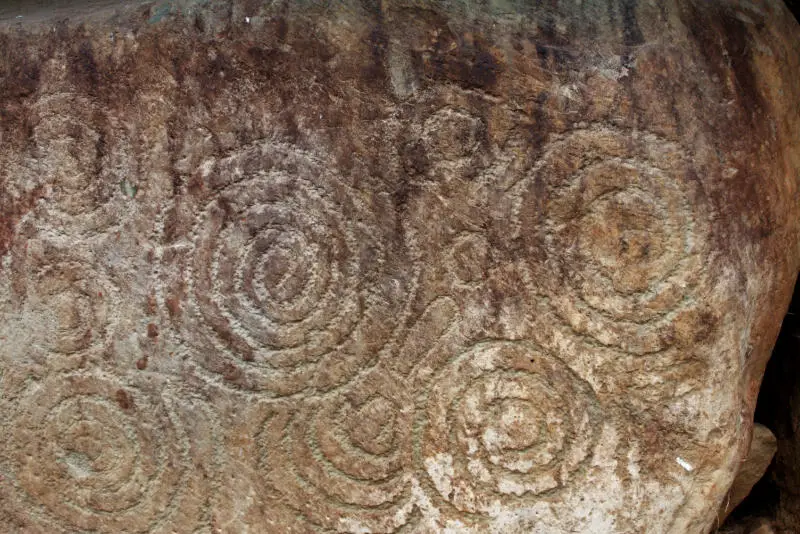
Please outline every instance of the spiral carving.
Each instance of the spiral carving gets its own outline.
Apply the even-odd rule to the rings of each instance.
[[[531,214],[527,221],[530,235],[547,260],[531,262],[532,269],[561,316],[578,332],[588,334],[602,343],[640,354],[662,350],[671,343],[674,316],[692,305],[694,291],[699,283],[708,230],[697,188],[691,181],[692,172],[684,152],[678,145],[652,135],[623,132],[607,127],[597,127],[573,132],[551,144],[535,169],[531,191],[522,208],[530,214],[540,211],[545,215],[539,225]],[[542,201],[542,186],[547,192],[546,200]],[[536,231],[530,224],[537,224],[543,231]]]
[[[57,7],[0,6],[0,337],[0,534],[311,534],[462,534],[692,532],[707,530],[735,472],[768,352],[800,262],[800,207],[796,175],[800,168],[800,78],[789,78],[798,34],[773,8],[737,8],[760,2],[640,1],[203,1],[120,2],[84,0]]]
[[[206,178],[213,192],[195,226],[189,285],[192,313],[185,325],[188,339],[197,346],[201,366],[213,375],[224,377],[227,384],[272,395],[287,395],[309,388],[327,389],[341,384],[374,359],[391,332],[401,305],[403,277],[389,270],[393,262],[387,261],[386,246],[375,234],[381,226],[365,200],[322,162],[292,147],[271,144],[249,148],[219,163]]]
[[[33,107],[34,120],[33,133],[36,166],[29,170],[42,178],[54,201],[42,217],[61,231],[68,229],[92,235],[99,230],[107,230],[116,216],[108,204],[119,187],[119,179],[114,180],[117,169],[110,169],[103,166],[104,159],[112,144],[103,130],[106,125],[104,116],[99,107],[85,96],[68,92],[61,92],[41,97]]]
[[[17,340],[12,346],[22,350],[10,350],[5,353],[18,361],[38,354],[60,356],[58,362],[62,363],[65,357],[79,359],[86,356],[101,354],[112,345],[116,324],[116,317],[112,310],[118,303],[118,287],[105,270],[91,265],[81,254],[69,252],[40,241],[21,239],[13,251],[11,267],[15,271],[10,278],[11,303],[14,314],[0,325],[0,332],[7,339]]]
[[[411,499],[410,440],[414,411],[410,397],[399,382],[385,372],[372,372],[321,402],[307,401],[295,414],[279,413],[267,419],[260,435],[262,450],[261,463],[271,484],[313,525],[338,531],[357,532],[395,532],[413,519],[413,505]]]
[[[96,372],[92,374],[84,373],[53,374],[21,391],[19,396],[5,400],[2,406],[9,433],[2,446],[2,462],[13,477],[13,488],[8,505],[25,517],[26,522],[50,532],[60,532],[66,525],[75,530],[99,532],[174,532],[173,520],[179,517],[184,521],[196,520],[196,503],[184,496],[192,476],[189,471],[190,449],[186,436],[168,398],[145,387],[127,384],[118,379]]]

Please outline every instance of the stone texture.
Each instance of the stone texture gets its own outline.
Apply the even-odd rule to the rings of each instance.
[[[0,434],[0,532],[298,533],[303,532],[708,533],[749,445],[757,390],[800,264],[798,176],[800,169],[800,29],[780,2],[706,1],[462,2],[186,2],[99,3],[3,20],[0,35]]]
[[[716,532],[719,534],[777,534],[774,526],[770,520],[763,518],[755,518],[757,519],[742,520],[738,525],[722,528]]]
[[[718,514],[720,521],[724,521],[727,516],[749,495],[753,487],[765,474],[777,450],[777,438],[768,428],[763,425],[757,423],[753,425],[752,438],[748,454],[742,463],[730,488],[726,499]]]

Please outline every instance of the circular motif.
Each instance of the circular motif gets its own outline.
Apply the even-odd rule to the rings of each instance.
[[[201,350],[196,354],[203,368],[239,387],[283,396],[309,388],[327,389],[340,385],[374,359],[391,333],[402,303],[404,280],[399,273],[390,271],[403,263],[387,259],[388,237],[381,235],[382,224],[366,204],[372,200],[357,194],[337,175],[308,155],[277,144],[256,147],[220,162],[207,178],[214,192],[196,224],[189,285],[192,311],[185,336]],[[198,333],[196,319],[204,330]]]
[[[461,512],[484,515],[503,509],[514,509],[525,505],[529,498],[568,484],[571,478],[590,458],[599,420],[599,409],[591,388],[560,361],[527,342],[492,341],[476,345],[460,355],[440,372],[428,394],[427,406],[419,430],[419,455],[432,487],[439,496]]]
[[[12,263],[13,272],[11,277],[12,303],[14,307],[13,319],[0,326],[0,330],[6,339],[14,339],[10,346],[25,349],[27,357],[40,351],[63,356],[83,356],[90,352],[102,352],[111,345],[116,323],[113,310],[117,304],[117,288],[102,270],[96,269],[78,255],[72,254],[36,241],[27,240],[25,250],[13,256],[22,260],[18,263]]]
[[[484,125],[480,118],[467,111],[449,107],[445,107],[436,111],[425,120],[422,129],[422,139],[429,151],[441,159],[442,163],[452,164],[457,162],[462,163],[461,159],[472,157],[486,134]]]
[[[160,526],[179,511],[183,490],[188,484],[186,466],[190,460],[188,446],[166,400],[157,394],[123,384],[110,377],[74,373],[50,376],[40,382],[34,383],[4,406],[7,433],[1,457],[13,479],[15,509],[25,514],[26,520],[54,532],[67,525],[76,530],[98,532],[172,532]]]
[[[119,186],[111,181],[102,165],[103,160],[110,149],[106,137],[98,127],[102,128],[106,119],[92,101],[83,96],[71,93],[55,93],[41,98],[33,106],[33,133],[36,167],[33,171],[43,178],[54,200],[41,209],[45,219],[54,218],[54,223],[59,227],[76,224],[84,231],[93,232],[109,226],[115,216],[105,207]]]
[[[468,110],[447,106],[435,110],[413,122],[406,134],[406,138],[399,152],[403,168],[412,187],[406,187],[405,194],[410,189],[416,190],[436,184],[440,187],[459,189],[468,186],[471,177],[486,164],[486,126],[484,120]]]
[[[413,416],[413,403],[399,381],[392,379],[388,373],[373,372],[323,400],[306,401],[296,415],[279,414],[267,419],[260,435],[262,456],[261,461],[271,485],[287,497],[287,501],[315,525],[339,531],[356,532],[393,532],[412,520],[411,483],[406,468],[410,462],[410,439]]]
[[[41,332],[43,341],[51,351],[63,354],[70,354],[94,347],[102,347],[108,338],[110,322],[108,304],[114,289],[93,271],[87,272],[83,265],[66,262],[48,266],[38,273],[35,285],[37,302],[35,307],[44,308],[43,312],[35,315],[41,319]]]
[[[560,315],[577,331],[588,334],[604,344],[616,345],[630,352],[643,354],[662,350],[671,343],[673,317],[681,310],[692,305],[693,290],[698,283],[708,234],[707,221],[698,208],[700,202],[695,185],[690,182],[691,170],[685,154],[678,145],[654,136],[599,127],[574,132],[550,145],[535,171],[536,195],[546,194],[542,232],[537,238],[547,258],[541,265],[531,265],[538,274],[532,278],[542,281]],[[539,198],[529,198],[526,203],[533,211],[543,200]]]

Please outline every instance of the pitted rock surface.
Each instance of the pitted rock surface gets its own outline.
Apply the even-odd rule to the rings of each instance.
[[[749,446],[754,400],[800,265],[800,28],[780,2],[595,0],[582,2],[229,2],[184,0],[157,2],[90,2],[43,11],[0,11],[0,432],[0,531],[27,533],[366,533],[698,533],[710,531]]]

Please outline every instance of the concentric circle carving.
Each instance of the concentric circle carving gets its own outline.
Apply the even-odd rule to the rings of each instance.
[[[14,347],[25,350],[25,355],[11,350],[8,354],[26,358],[38,354],[81,357],[91,354],[100,354],[111,346],[116,325],[115,307],[118,303],[118,288],[104,270],[90,264],[82,255],[65,251],[36,241],[26,241],[14,250],[10,285],[14,315],[0,326],[5,338],[15,340]]]
[[[115,169],[104,168],[103,164],[106,152],[111,150],[112,141],[102,129],[106,126],[106,119],[96,103],[84,96],[68,92],[60,92],[41,97],[33,106],[33,133],[35,166],[32,170],[44,183],[52,200],[43,216],[61,231],[72,229],[88,233],[107,230],[115,216],[107,205],[119,187],[119,179],[114,182]],[[114,138],[113,143],[120,141]]]
[[[427,394],[427,403],[419,430],[418,454],[428,478],[430,489],[460,512],[485,515],[504,509],[514,509],[525,505],[533,497],[569,484],[573,478],[591,457],[593,444],[598,434],[599,410],[591,388],[571,371],[563,362],[528,342],[492,341],[475,345],[457,357],[441,370]]]
[[[320,401],[306,401],[296,414],[281,413],[268,418],[260,435],[262,450],[261,462],[271,486],[279,491],[312,524],[337,531],[358,532],[394,532],[412,519],[411,487],[409,466],[411,457],[410,440],[414,412],[410,397],[399,382],[390,378],[389,374],[373,372]]]
[[[64,354],[71,354],[94,347],[101,348],[107,343],[111,332],[112,319],[108,305],[112,300],[114,288],[110,282],[94,270],[87,270],[84,265],[72,262],[64,262],[43,268],[37,275],[35,284],[36,294],[36,305],[47,309],[38,316],[45,319],[42,324],[47,330],[43,340],[51,351]]]
[[[529,234],[536,234],[544,255],[532,262],[532,267],[561,316],[578,332],[587,334],[604,344],[615,345],[634,353],[647,353],[661,350],[671,343],[673,318],[679,311],[692,305],[694,292],[699,282],[708,233],[707,222],[686,155],[679,145],[653,135],[622,131],[606,127],[573,131],[551,144],[536,167],[531,195],[522,210],[543,209],[541,230],[528,228]]]
[[[341,384],[373,360],[390,335],[402,304],[403,277],[394,272],[399,262],[388,261],[386,249],[390,245],[380,234],[382,224],[366,201],[326,164],[292,147],[270,144],[248,149],[218,163],[206,178],[212,193],[195,223],[192,257],[189,267],[189,293],[192,312],[184,322],[186,338],[197,349],[194,355],[204,369],[238,387],[278,395],[288,395],[307,388],[327,389]]]
[[[183,493],[188,484],[189,445],[168,400],[157,393],[123,383],[117,379],[96,373],[52,374],[40,382],[34,382],[16,398],[6,400],[2,405],[9,432],[2,446],[2,461],[12,476],[13,490],[10,502],[6,504],[25,516],[28,523],[56,531],[65,526],[76,530],[98,532],[174,532],[168,526],[173,516],[187,512],[182,507]]]

